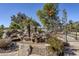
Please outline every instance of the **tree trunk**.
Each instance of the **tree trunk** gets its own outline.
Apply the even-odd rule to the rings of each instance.
[[[76,41],[77,39],[77,28],[76,30]]]
[[[35,32],[37,32],[37,27],[35,27]]]
[[[68,42],[67,37],[68,32],[67,34],[68,31],[67,30],[67,25],[66,27],[66,42]]]
[[[28,35],[30,39],[30,25],[29,23],[27,27],[28,29]]]

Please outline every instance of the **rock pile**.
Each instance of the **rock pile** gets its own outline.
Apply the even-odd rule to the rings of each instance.
[[[30,38],[28,33],[27,30],[12,30],[11,32],[7,31],[5,31],[4,30],[3,39],[7,38],[11,38],[12,41],[22,41],[23,40],[35,42],[37,43],[42,42],[46,42],[47,41],[47,37],[45,32],[40,33],[38,32],[33,32],[30,34]]]
[[[33,42],[38,43],[42,42],[40,43],[45,42],[47,41],[47,37],[45,33],[46,32],[41,33],[37,32],[33,32],[30,34],[30,38],[28,33],[27,30],[15,30],[15,29],[10,31],[6,30],[5,30],[1,40],[0,41],[0,48],[10,47],[12,46],[10,46],[13,42],[18,43],[18,41],[24,41],[22,40],[29,41],[33,41],[31,42],[35,43]],[[27,50],[31,47],[28,47],[28,49],[25,49],[26,50]],[[22,47],[23,45],[18,46],[20,47],[21,46]],[[25,53],[28,54],[30,52]],[[24,48],[23,47],[22,50],[24,49]],[[25,47],[27,48],[27,46]],[[22,53],[23,53],[23,52],[22,51]],[[21,49],[20,49],[20,50],[21,50]]]

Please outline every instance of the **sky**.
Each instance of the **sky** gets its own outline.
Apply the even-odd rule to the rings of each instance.
[[[19,12],[24,13],[28,16],[33,18],[35,20],[41,24],[41,22],[40,22],[38,17],[37,17],[36,13],[38,9],[42,9],[44,4],[42,3],[33,3],[35,4],[31,3],[24,3],[26,4],[22,3],[15,3],[17,4],[13,3],[3,3],[5,4],[1,3],[3,4],[0,3],[0,25],[2,25],[2,24],[7,27],[8,26],[10,25],[11,21],[11,16],[14,15],[15,15]],[[79,21],[78,18],[79,20],[79,4],[59,4],[59,17],[63,16],[62,15],[62,10],[65,9],[67,10],[68,16],[68,20]]]
[[[79,4],[75,3],[63,4],[65,3],[59,5],[60,13],[59,13],[62,17],[62,10],[65,9],[66,9],[68,17],[68,21],[71,20],[73,20],[75,22],[79,21]]]

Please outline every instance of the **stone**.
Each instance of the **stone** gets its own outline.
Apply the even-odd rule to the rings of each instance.
[[[48,46],[51,46],[49,44],[45,44],[41,45],[42,44],[34,46],[33,45],[32,54],[30,55],[34,54],[42,56],[48,56],[49,54],[48,50]]]
[[[0,42],[0,48],[2,48],[6,47],[12,42],[11,38],[7,38],[5,39],[1,39]]]
[[[9,31],[5,30],[4,31],[2,38],[3,39],[7,38],[7,32]]]
[[[21,56],[26,56],[30,55],[31,51],[31,46],[27,44],[27,45],[22,43],[18,43],[19,45],[19,49],[18,53],[19,51],[18,55]]]

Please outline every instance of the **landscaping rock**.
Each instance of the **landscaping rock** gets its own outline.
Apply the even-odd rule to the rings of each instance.
[[[1,39],[0,42],[0,48],[3,48],[8,46],[12,41],[10,38],[5,38],[7,39]]]
[[[30,55],[31,51],[31,46],[27,44],[19,43],[18,42],[19,48],[19,49],[18,53],[19,51],[18,55],[21,56],[26,56]]]

